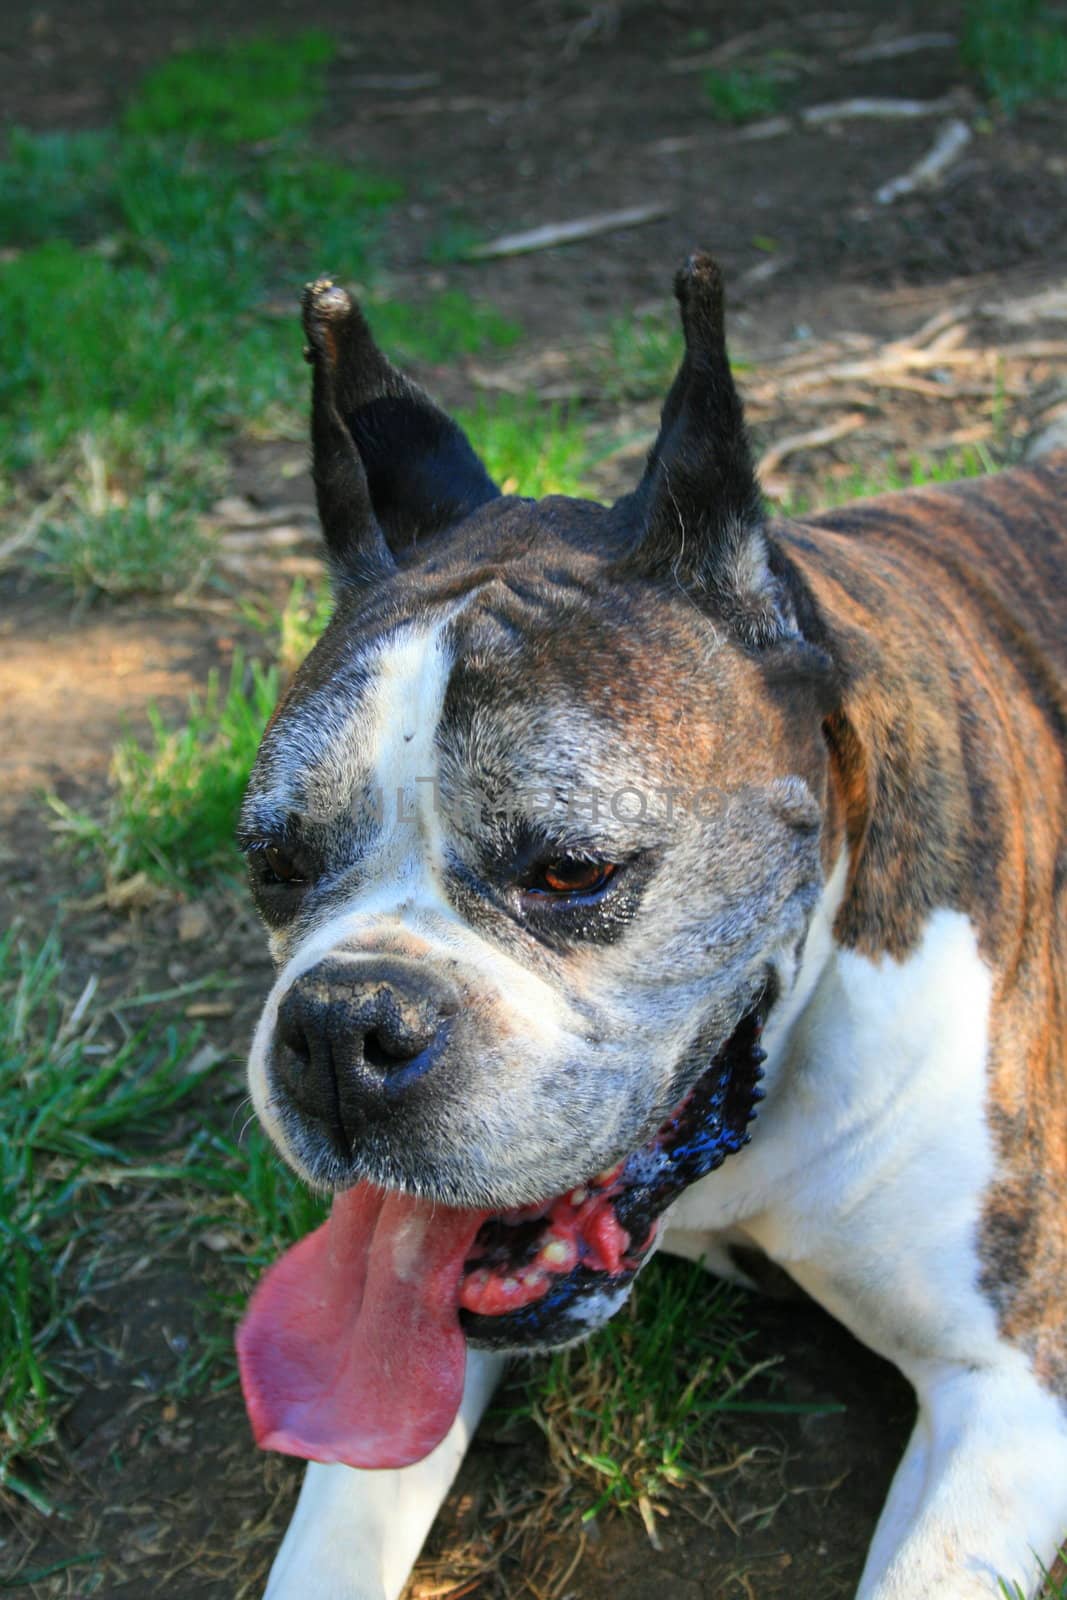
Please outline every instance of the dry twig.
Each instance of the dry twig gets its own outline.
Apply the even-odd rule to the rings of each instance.
[[[893,58],[921,51],[954,47],[957,42],[955,35],[945,32],[924,32],[892,38],[850,50],[842,54],[840,60],[852,63],[864,63]]]
[[[805,125],[815,127],[846,120],[909,120],[942,114],[955,108],[957,101],[952,97],[924,101],[908,99],[858,97],[841,101],[820,104],[800,110],[800,119]]]
[[[441,83],[441,74],[437,72],[418,73],[394,75],[369,73],[352,75],[344,80],[346,87],[363,91],[406,92],[434,87]]]
[[[919,190],[934,187],[947,169],[965,149],[972,137],[969,125],[960,118],[954,118],[945,123],[928,152],[907,171],[882,185],[876,192],[875,199],[878,204],[885,205]]]
[[[1000,360],[1037,359],[1055,359],[1067,356],[1067,341],[1032,341],[1004,348],[917,348],[901,342],[887,346],[875,357],[860,360],[840,362],[786,375],[778,385],[780,393],[793,393],[834,382],[865,381],[883,384],[925,371],[943,368],[987,366]],[[933,392],[940,392],[942,386],[936,385]]]
[[[667,70],[672,73],[682,74],[721,66],[743,54],[755,46],[768,44],[773,36],[782,34],[783,24],[779,21],[775,21],[733,36],[713,48],[691,55],[667,60]]]
[[[820,448],[854,432],[865,424],[868,419],[866,412],[853,412],[821,427],[781,437],[765,450],[758,464],[758,473],[762,476],[768,476],[788,457],[805,450]]]
[[[505,109],[501,103],[478,96],[428,96],[415,100],[375,103],[372,109],[375,117],[391,116],[404,117],[444,113],[463,114],[475,112],[489,113]]]
[[[506,257],[554,248],[559,245],[645,224],[670,214],[671,207],[657,203],[586,216],[568,222],[545,224],[536,228],[504,236],[474,247],[467,252],[467,258],[476,260]]]
[[[51,514],[68,496],[68,488],[63,485],[32,510],[21,527],[0,544],[0,566],[32,543]]]

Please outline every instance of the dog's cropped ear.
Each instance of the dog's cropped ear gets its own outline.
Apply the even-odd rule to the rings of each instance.
[[[347,292],[326,277],[307,285],[302,302],[307,357],[313,368],[311,429],[314,479],[321,522],[332,564],[343,576],[369,578],[391,570],[425,538],[453,525],[499,494],[459,426],[444,414],[415,383],[396,370],[378,348],[362,313]]]
[[[740,399],[733,381],[725,343],[722,276],[718,264],[707,255],[693,255],[676,276],[675,286],[685,338],[685,356],[663,407],[660,429],[638,489],[615,506],[614,513],[637,531],[637,538],[620,565],[627,574],[671,579],[698,597],[704,597],[755,646],[796,631],[787,600],[771,568],[760,490],[752,460]]]

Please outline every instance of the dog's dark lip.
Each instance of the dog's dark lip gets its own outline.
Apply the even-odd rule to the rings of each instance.
[[[748,1126],[764,1093],[759,1086],[765,1054],[758,1041],[774,995],[768,982],[688,1094],[649,1141],[613,1168],[553,1199],[489,1217],[479,1231],[465,1269],[461,1290],[460,1322],[472,1345],[511,1348],[567,1342],[575,1336],[575,1323],[597,1323],[616,1306],[653,1250],[663,1213],[681,1192],[716,1168],[749,1140]],[[597,1299],[610,1310],[584,1317],[580,1302]]]

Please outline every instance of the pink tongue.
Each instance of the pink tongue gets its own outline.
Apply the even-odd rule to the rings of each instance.
[[[258,1284],[237,1335],[238,1360],[247,1409],[258,1446],[309,1459],[372,1468],[405,1466],[424,1457],[447,1434],[462,1398],[466,1343],[457,1318],[462,1267],[486,1213],[452,1210],[364,1183],[336,1197],[328,1222],[286,1252]]]

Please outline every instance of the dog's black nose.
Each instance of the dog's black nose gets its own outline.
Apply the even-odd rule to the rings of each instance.
[[[348,1156],[368,1124],[386,1114],[433,1066],[442,1053],[460,999],[452,986],[417,963],[403,959],[328,958],[296,979],[279,1005],[274,1070],[275,1085],[294,1109],[320,1125]]]

